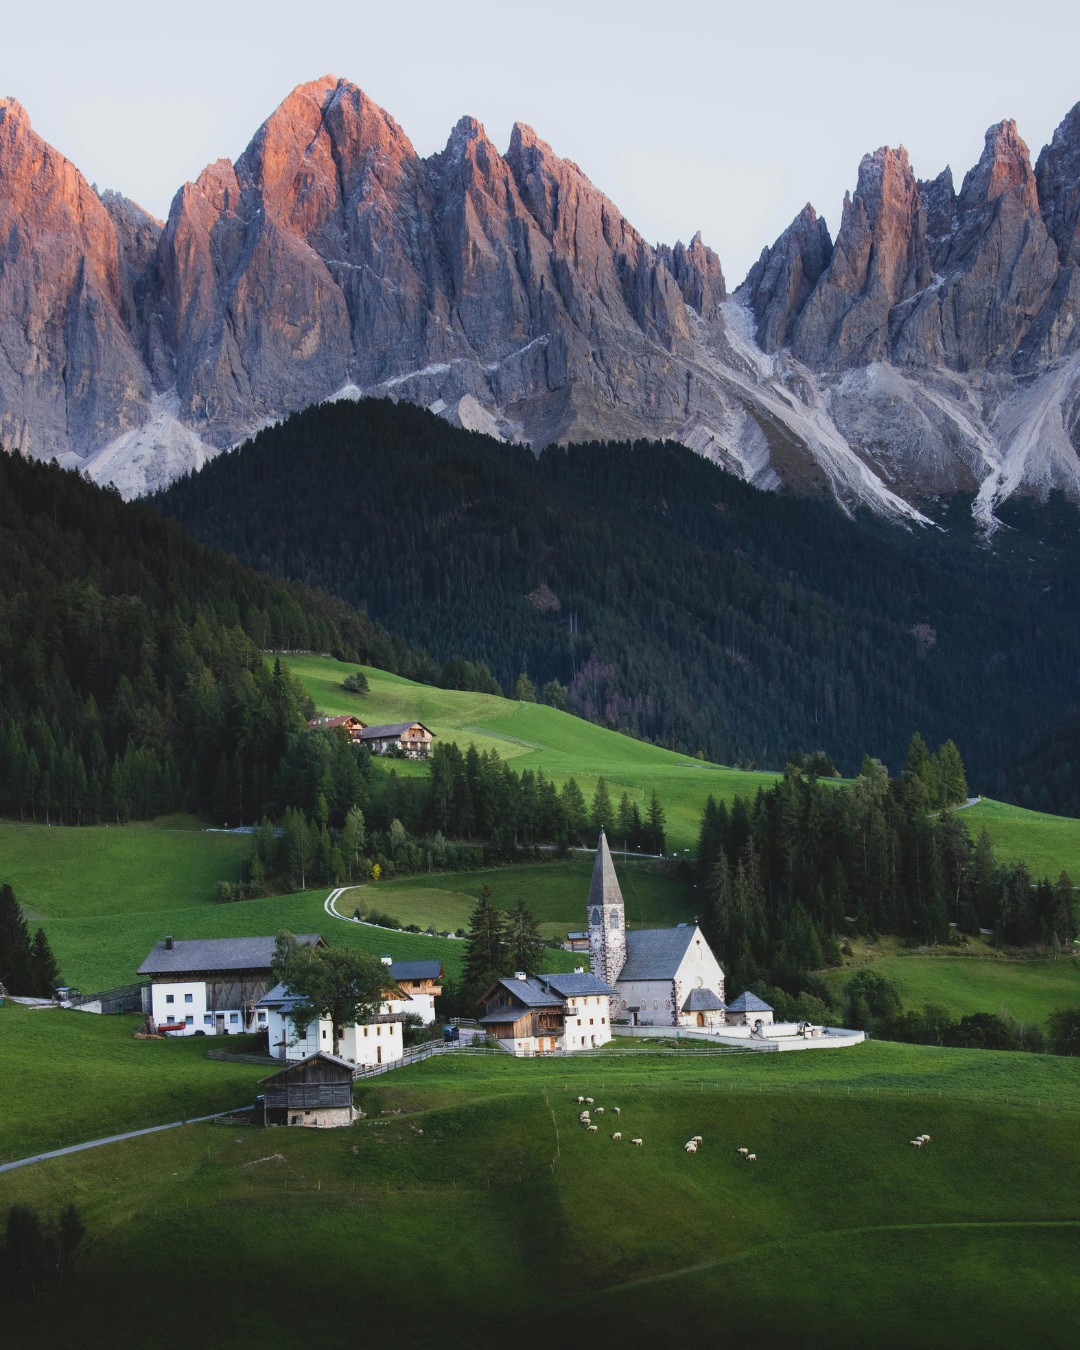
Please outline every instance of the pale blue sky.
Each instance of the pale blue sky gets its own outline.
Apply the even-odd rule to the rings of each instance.
[[[143,0],[63,0],[19,7],[7,0],[0,51],[0,92],[20,99],[38,130],[102,187],[115,187],[162,217],[176,188],[217,157],[236,158],[260,123],[294,85],[329,72],[352,79],[397,119],[422,155],[441,148],[459,115],[473,114],[503,150],[515,119],[527,122],[563,156],[573,159],[651,241],[686,239],[698,228],[719,254],[731,285],[809,199],[836,229],[844,190],[854,185],[860,155],[882,144],[906,144],[918,176],[934,176],[948,161],[958,182],[979,155],[987,125],[1014,116],[1034,157],[1080,94],[1080,6],[1050,0],[1040,4],[857,0],[775,1],[771,4],[585,0],[400,0],[328,0],[306,5],[275,0],[198,0],[155,6]]]

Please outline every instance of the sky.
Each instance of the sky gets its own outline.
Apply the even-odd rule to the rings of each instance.
[[[296,84],[330,73],[350,79],[390,112],[424,156],[442,148],[458,117],[472,114],[504,151],[515,120],[527,123],[561,155],[574,161],[651,242],[687,241],[697,229],[719,255],[730,287],[738,283],[757,256],[810,200],[836,235],[845,191],[853,189],[861,156],[881,145],[906,145],[917,177],[932,177],[950,163],[957,185],[979,156],[987,126],[1013,117],[1034,158],[1080,95],[1080,5],[1047,0],[1036,6],[987,0],[851,0],[646,3],[604,0],[320,0],[319,5],[277,0],[196,0],[154,6],[145,0],[53,0],[35,5],[6,0],[0,50],[0,92],[23,103],[36,129],[102,189],[114,187],[163,219],[175,190],[216,158],[237,158],[257,128]]]

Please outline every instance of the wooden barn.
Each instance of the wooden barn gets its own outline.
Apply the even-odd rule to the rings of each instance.
[[[331,1128],[353,1124],[357,1114],[353,1106],[352,1090],[354,1066],[346,1061],[324,1052],[319,1052],[262,1080],[264,1092],[263,1124]]]

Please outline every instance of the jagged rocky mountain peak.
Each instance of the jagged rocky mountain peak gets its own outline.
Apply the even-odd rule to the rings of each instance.
[[[329,74],[295,88],[265,120],[235,163],[222,158],[177,191],[164,227],[119,193],[96,194],[75,167],[38,137],[15,99],[0,103],[0,439],[36,455],[56,454],[131,493],[174,476],[287,412],[322,400],[367,394],[412,400],[462,425],[540,447],[555,440],[642,437],[678,439],[763,486],[790,485],[907,518],[935,494],[971,490],[983,520],[1009,492],[1060,487],[1079,497],[1080,324],[1080,104],[1065,118],[1034,168],[1013,122],[997,123],[958,193],[950,169],[917,183],[904,147],[882,147],[863,157],[835,236],[809,203],[758,260],[730,299],[720,259],[702,237],[652,247],[584,171],[519,122],[503,155],[474,117],[460,118],[442,150],[421,159],[403,129],[355,84]]]

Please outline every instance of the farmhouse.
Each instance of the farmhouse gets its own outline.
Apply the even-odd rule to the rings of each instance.
[[[442,995],[443,966],[440,960],[408,961],[393,961],[390,956],[384,955],[381,959],[390,969],[390,973],[404,996],[391,998],[387,1003],[390,1013],[420,1016],[426,1024],[432,1024],[436,1021],[435,998]]]
[[[353,1104],[352,1089],[354,1065],[324,1052],[318,1052],[262,1080],[264,1090],[263,1125],[283,1125],[328,1128],[352,1124],[357,1115]]]
[[[169,936],[158,942],[139,967],[138,974],[151,977],[150,1015],[156,1030],[185,1035],[227,1035],[263,1029],[267,1023],[266,1010],[256,1006],[276,981],[271,969],[277,939],[273,937],[180,940]],[[320,934],[301,935],[297,941],[305,945],[326,946]]]
[[[481,998],[486,1012],[479,1023],[508,1052],[520,1057],[570,1052],[602,1046],[611,1039],[611,1000],[615,991],[596,976],[579,971],[575,973],[528,977],[524,972],[500,980]]]
[[[724,974],[698,925],[683,924],[673,928],[626,931],[624,902],[604,832],[600,833],[588,900],[588,926],[592,975],[615,987],[611,1012],[620,1019],[644,1026],[719,1027],[724,1024]]]
[[[307,726],[312,729],[322,728],[334,730],[339,729],[345,730],[352,740],[359,741],[366,724],[359,718],[353,715],[343,715],[337,716],[317,717],[308,721]]]
[[[434,734],[420,722],[401,723],[364,727],[360,735],[362,742],[378,755],[399,752],[412,759],[424,759],[428,756]]]
[[[267,1026],[269,1054],[280,1059],[302,1061],[320,1053],[328,1054],[334,1049],[333,1027],[329,1018],[317,1018],[300,1028],[294,1014],[301,1001],[279,982],[260,999],[257,1008],[260,1026]],[[403,1058],[403,1014],[390,1012],[390,1002],[383,1002],[380,1013],[365,1021],[351,1023],[339,1028],[339,1047],[341,1059],[361,1068],[399,1061]]]

